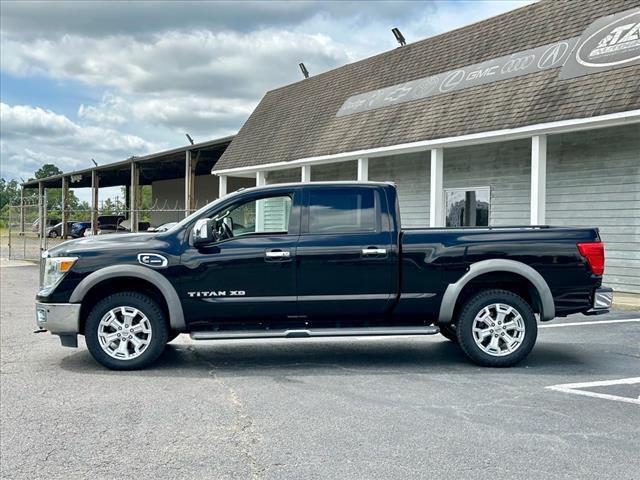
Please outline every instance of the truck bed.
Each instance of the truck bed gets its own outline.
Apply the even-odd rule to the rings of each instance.
[[[600,279],[592,274],[585,260],[578,251],[577,243],[599,241],[598,228],[581,228],[542,226],[503,226],[499,227],[426,228],[410,228],[401,230],[401,284],[400,289],[402,293],[428,292],[434,294],[428,302],[438,305],[447,286],[455,282],[468,271],[471,264],[490,259],[500,259],[513,260],[527,264],[537,271],[546,281],[553,294],[557,315],[561,316],[585,310],[591,305],[594,280],[600,284]],[[415,308],[415,305],[404,305],[408,308]]]

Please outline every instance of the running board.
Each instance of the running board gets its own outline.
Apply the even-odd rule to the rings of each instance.
[[[423,326],[421,327],[396,327],[330,328],[304,329],[270,330],[247,330],[225,331],[207,331],[191,332],[190,337],[195,340],[240,339],[277,338],[299,338],[322,337],[365,336],[421,335],[432,335],[440,333],[438,326]]]

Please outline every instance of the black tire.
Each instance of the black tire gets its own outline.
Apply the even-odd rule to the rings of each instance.
[[[531,306],[522,298],[513,292],[495,289],[482,291],[470,298],[463,306],[458,317],[457,326],[457,332],[458,342],[465,354],[476,364],[489,367],[507,367],[512,366],[526,358],[535,344],[537,336],[537,322]],[[516,310],[522,318],[525,331],[522,340],[514,351],[501,356],[496,356],[486,352],[478,346],[474,338],[473,327],[476,316],[486,307],[496,304],[504,304]],[[505,340],[495,337],[502,347],[507,343]]]
[[[54,230],[55,231],[51,231],[49,235],[51,239],[52,238],[57,238],[58,236],[57,232]]]
[[[454,343],[458,343],[457,333],[455,324],[444,324],[440,325],[439,324],[440,334]]]
[[[97,303],[91,311],[87,318],[84,331],[87,347],[94,359],[107,368],[115,370],[133,370],[145,368],[156,360],[164,350],[169,336],[169,329],[163,311],[149,296],[136,292],[120,292],[109,296]],[[110,310],[122,306],[136,308],[147,317],[151,328],[151,338],[147,347],[139,356],[128,360],[114,358],[105,352],[101,346],[98,336],[98,330],[102,319]]]

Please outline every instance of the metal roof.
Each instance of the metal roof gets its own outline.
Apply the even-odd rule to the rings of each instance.
[[[63,177],[72,177],[70,184],[71,188],[91,187],[91,176],[94,171],[98,172],[100,178],[99,186],[104,187],[128,185],[130,181],[130,170],[132,162],[138,164],[140,169],[140,185],[149,184],[153,181],[184,177],[185,169],[184,163],[186,152],[190,150],[198,161],[196,168],[196,175],[210,174],[212,168],[233,139],[234,135],[167,150],[111,163],[78,170],[40,179],[35,179],[22,183],[23,188],[37,188],[41,182],[45,188],[61,188]]]

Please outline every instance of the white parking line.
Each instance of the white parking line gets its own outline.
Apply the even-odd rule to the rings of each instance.
[[[630,397],[626,397],[583,390],[585,388],[618,385],[625,385],[640,384],[640,377],[632,377],[623,379],[577,383],[561,384],[545,387],[547,389],[567,393],[604,399],[636,404],[640,405],[640,396],[636,399]]]
[[[623,323],[640,322],[640,318],[632,318],[630,319],[624,319],[606,320],[598,321],[576,322],[567,323],[551,324],[545,324],[539,325],[539,328],[554,328],[574,326],[594,325],[605,324]]]

